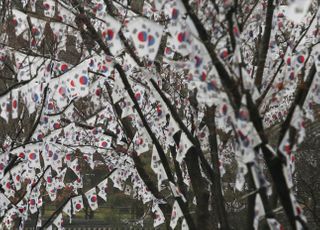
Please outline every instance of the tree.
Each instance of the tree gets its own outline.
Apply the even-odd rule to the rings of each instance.
[[[302,209],[295,197],[293,174],[295,162],[294,152],[304,139],[306,119],[314,120],[313,108],[319,101],[318,3],[314,1],[232,0],[224,1],[207,0],[197,1],[180,0],[172,1],[157,0],[121,1],[102,0],[86,1],[71,0],[5,1],[1,3],[1,44],[0,61],[2,81],[0,99],[2,123],[2,152],[0,156],[1,197],[0,214],[3,226],[7,228],[23,227],[27,219],[38,219],[36,227],[45,228],[55,226],[61,229],[64,215],[71,217],[86,206],[95,211],[98,207],[98,196],[107,201],[108,180],[112,181],[112,185],[148,205],[154,219],[154,227],[161,226],[174,228],[178,225],[184,229],[236,229],[229,214],[235,212],[227,207],[223,174],[230,161],[237,163],[236,181],[230,187],[245,193],[247,218],[246,229],[257,229],[261,219],[265,228],[278,229],[289,226],[293,229],[308,229]],[[105,176],[88,190],[83,187],[85,173],[96,168],[99,162],[105,166]],[[54,213],[41,223],[41,207],[57,200],[62,200]],[[278,133],[268,133],[269,128],[275,125],[281,126]],[[277,213],[279,200],[286,220]],[[244,198],[236,197],[236,206],[241,206]],[[69,194],[62,193],[66,188],[70,190]],[[71,181],[65,181],[66,174]]]

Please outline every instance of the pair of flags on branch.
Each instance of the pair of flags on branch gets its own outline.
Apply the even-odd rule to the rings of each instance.
[[[104,201],[105,199],[106,202],[107,198],[108,178],[106,178],[97,185],[98,189],[99,189],[99,193],[97,195],[97,191],[95,187],[89,190],[84,194],[90,207],[93,211],[97,209],[98,207],[98,196],[100,196]],[[76,214],[84,208],[84,204],[83,197],[81,194],[70,199],[63,208],[63,212],[68,215],[71,219],[72,215]],[[60,218],[58,215],[57,219],[59,220],[58,223],[61,223]]]
[[[43,89],[44,91],[44,85],[36,82],[35,81],[31,81],[31,82],[23,86],[18,90],[19,89],[14,89],[9,93],[5,95],[0,98],[0,107],[1,111],[0,116],[7,122],[9,121],[10,115],[12,119],[14,119],[18,118],[19,112],[19,106],[21,105],[21,101],[18,99],[21,98],[23,102],[29,113],[30,114],[32,114],[40,104],[42,99]]]

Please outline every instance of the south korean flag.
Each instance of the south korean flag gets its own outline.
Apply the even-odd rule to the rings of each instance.
[[[152,211],[154,214],[154,228],[155,228],[164,223],[165,222],[165,218],[163,213],[159,207],[159,205],[157,204],[152,207]]]
[[[98,207],[97,196],[96,192],[96,188],[92,188],[92,189],[86,192],[85,194],[88,201],[88,203],[90,207],[93,211],[97,209]]]
[[[47,17],[54,17],[55,11],[55,1],[51,0],[44,0],[43,3],[44,15]]]
[[[71,224],[72,212],[72,203],[70,199],[65,206],[64,206],[62,211],[69,216],[69,221]]]
[[[53,222],[53,223],[58,229],[62,229],[63,220],[62,213],[60,213],[57,217]]]
[[[96,186],[99,188],[99,194],[98,192],[99,197],[100,197],[105,201],[107,201],[107,196],[108,182],[108,178],[105,179]]]
[[[179,218],[183,217],[183,214],[181,209],[177,201],[175,201],[173,207],[171,215],[170,227],[173,229],[175,228],[178,222]]]
[[[84,207],[82,195],[78,195],[80,196],[77,196],[73,198],[72,198],[73,214],[75,214],[82,210]]]
[[[153,61],[155,58],[157,54],[161,39],[163,31],[163,26],[160,25],[154,22],[147,20],[143,18],[138,18],[134,20],[132,20],[129,24],[128,22],[127,28],[130,34],[135,47],[139,57],[145,57],[150,60]]]
[[[31,144],[33,145],[28,145],[25,147],[25,151],[26,155],[28,158],[28,164],[29,168],[36,168],[41,169],[40,158],[39,149],[39,145],[37,144]]]
[[[21,188],[21,181],[22,183],[21,175],[23,168],[22,169],[21,165],[18,165],[15,167],[10,171],[11,177],[14,183],[16,191],[19,191]]]
[[[79,178],[81,177],[80,170],[80,166],[78,162],[78,158],[77,158],[71,162],[70,167],[77,176]]]

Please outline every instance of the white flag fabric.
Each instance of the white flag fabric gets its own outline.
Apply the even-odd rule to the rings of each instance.
[[[310,0],[289,0],[288,3],[288,10],[286,11],[286,15],[288,18],[296,23],[300,23],[303,19],[307,13],[309,9],[310,5],[312,1]]]
[[[4,171],[8,162],[8,156],[9,158],[8,154],[4,153],[0,155],[0,180],[4,175]]]
[[[100,198],[101,197],[104,201],[107,201],[107,194],[108,182],[108,178],[105,179],[97,185],[97,186],[99,190],[98,194]]]
[[[134,150],[137,152],[138,156],[145,152],[149,150],[148,143],[148,138],[143,128],[142,130],[138,131],[135,135],[132,142]]]
[[[63,220],[62,215],[62,213],[60,213],[57,217],[53,222],[53,223],[58,229],[62,229]]]
[[[7,209],[9,204],[11,203],[9,199],[2,193],[0,193],[0,212]]]
[[[51,201],[54,201],[56,198],[57,191],[56,186],[55,179],[56,178],[52,177],[52,169],[50,168],[48,168],[44,176],[44,178],[46,182],[46,190],[49,196]]]
[[[71,218],[72,217],[71,206],[72,203],[70,199],[63,208],[63,210],[61,210]]]
[[[96,188],[95,187],[91,189],[85,193],[85,195],[88,201],[90,207],[93,211],[97,209],[98,207],[97,196],[96,192]]]
[[[11,22],[11,27],[12,25],[15,29],[17,35],[20,35],[22,32],[27,31],[28,27],[29,28],[27,19],[27,15],[23,13],[20,11],[14,9],[12,12],[13,18]]]
[[[181,135],[180,141],[178,147],[177,155],[176,156],[176,160],[181,164],[183,159],[184,159],[186,155],[188,150],[192,147],[192,144],[184,132],[182,132]]]
[[[9,114],[10,98],[10,94],[5,95],[0,98],[0,103],[1,111],[0,115],[7,123],[9,119]]]
[[[268,218],[266,219],[270,229],[275,230],[281,230],[281,228],[282,230],[281,225],[276,219],[272,218]]]
[[[187,223],[185,218],[184,218],[181,225],[181,230],[189,230],[189,227]]]
[[[11,103],[12,118],[14,119],[18,118],[18,113],[19,97],[19,91],[15,89],[11,91],[11,101],[10,105]]]
[[[169,185],[171,190],[174,197],[181,197],[184,202],[186,202],[186,199],[179,189],[175,184],[170,181],[169,180]]]
[[[44,15],[47,17],[54,17],[55,11],[55,2],[52,0],[44,0],[43,3]]]
[[[19,165],[15,166],[15,167],[11,169],[10,173],[16,189],[17,191],[21,189],[21,177],[22,169],[21,165]]]
[[[181,209],[177,201],[175,201],[173,207],[171,215],[170,227],[174,230],[178,222],[179,218],[183,217],[183,214]]]
[[[165,222],[165,218],[163,213],[159,207],[159,205],[157,204],[153,206],[152,209],[153,212],[155,217],[154,218],[154,228],[155,228],[164,223]]]
[[[39,149],[40,151],[40,146],[37,144],[33,144],[31,145],[27,145],[25,148],[25,155],[27,156],[28,162],[28,166],[31,168],[36,168],[41,169],[40,158]]]
[[[84,207],[82,195],[78,195],[80,196],[77,196],[73,198],[72,199],[73,214],[75,214],[82,210]]]
[[[138,18],[136,19],[131,21],[127,26],[129,31],[135,47],[139,57],[145,57],[152,61],[154,60],[157,54],[161,40],[162,35],[163,31],[163,26],[160,25],[154,22],[147,20],[144,18]]]
[[[80,166],[78,162],[78,158],[75,159],[71,162],[70,167],[77,176],[79,178],[81,177],[80,170]]]
[[[35,186],[31,192],[29,202],[29,209],[31,214],[33,214],[37,212],[38,210],[42,205],[42,197],[40,197],[40,189],[41,183],[39,183],[36,187]]]
[[[122,169],[119,168],[117,169],[113,172],[109,178],[112,180],[113,184],[114,187],[120,189],[118,190],[123,191],[124,189],[124,185],[125,187],[124,181],[127,179],[123,176],[125,176],[124,172],[125,173]]]
[[[61,189],[65,187],[64,180],[67,170],[67,167],[65,168],[59,172],[55,179],[55,183],[56,189]]]
[[[107,44],[110,50],[110,51],[113,55],[117,55],[122,49],[122,47],[120,39],[118,33],[119,32],[121,27],[121,23],[116,20],[109,15],[105,14],[107,15],[104,15],[104,22],[106,23],[103,23],[95,25],[96,26],[100,26],[100,28],[98,28],[102,30],[102,36],[104,40]]]
[[[254,229],[258,229],[259,221],[260,218],[264,215],[265,215],[264,208],[260,195],[261,194],[256,194],[255,205],[254,211],[255,209],[254,216]]]

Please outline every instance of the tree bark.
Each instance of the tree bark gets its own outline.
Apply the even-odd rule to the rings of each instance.
[[[214,206],[215,206],[217,215],[218,215],[219,223],[220,224],[222,229],[230,229],[227,214],[225,207],[225,203],[223,194],[222,193],[221,177],[220,168],[219,169],[220,163],[218,153],[218,148],[216,136],[215,117],[215,107],[213,106],[209,108],[208,107],[205,115],[206,117],[206,124],[209,130],[209,142],[213,168],[214,173],[214,177],[212,186],[213,190],[212,192],[213,196],[213,198],[212,202],[216,202]]]

